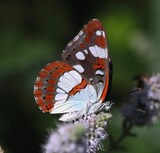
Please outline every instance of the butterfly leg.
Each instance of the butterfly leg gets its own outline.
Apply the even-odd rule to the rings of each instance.
[[[89,110],[92,104],[89,102],[87,102],[83,112],[85,121],[87,119],[87,115],[91,114],[89,112]]]

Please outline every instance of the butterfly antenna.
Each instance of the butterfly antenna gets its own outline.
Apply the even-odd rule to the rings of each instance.
[[[132,90],[129,92],[124,94],[119,97],[120,99],[125,97],[126,96],[136,92],[141,91],[141,88],[137,88],[133,90]]]
[[[129,106],[132,108],[137,111],[144,113],[145,113],[147,112],[141,109],[135,108],[137,107]]]
[[[128,95],[132,94],[132,93],[141,91],[143,89],[139,88],[137,88],[129,92],[124,94],[117,99],[121,99]],[[145,113],[147,112],[143,110],[132,106],[129,107],[131,107],[135,110],[139,111],[140,112]],[[114,99],[109,102],[112,104],[114,104],[116,100]]]
[[[121,99],[128,95],[129,95],[136,92],[141,91],[141,88],[137,88],[133,90],[131,90],[131,91],[124,94],[117,98],[120,99]],[[116,100],[117,99],[114,99],[110,100],[110,102],[114,104]]]

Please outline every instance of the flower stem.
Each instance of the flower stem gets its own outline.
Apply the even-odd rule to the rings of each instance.
[[[135,134],[131,133],[132,127],[133,129],[133,124],[129,124],[131,123],[127,121],[129,120],[124,120],[122,124],[123,126],[122,131],[120,135],[117,140],[114,140],[112,136],[109,136],[110,142],[110,146],[107,152],[108,153],[112,152],[112,151],[117,149],[126,150],[123,146],[120,146],[120,144],[126,137],[131,136],[137,136]]]

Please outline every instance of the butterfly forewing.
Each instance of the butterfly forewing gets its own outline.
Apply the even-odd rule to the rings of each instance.
[[[100,21],[96,19],[93,19],[85,25],[84,26],[83,28],[76,36],[67,46],[63,52],[62,57],[62,61],[69,64],[70,65],[76,69],[86,80],[93,85],[97,93],[97,97],[103,101],[106,95],[108,88],[109,72],[109,68],[108,47],[105,34],[104,29]]]

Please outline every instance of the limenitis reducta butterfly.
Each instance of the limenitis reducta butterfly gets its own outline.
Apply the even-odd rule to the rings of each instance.
[[[109,102],[106,102],[105,99],[107,93],[110,80],[110,74],[111,70],[109,70],[110,60],[108,53],[108,47],[105,34],[104,29],[100,21],[95,18],[87,23],[71,42],[66,47],[62,54],[62,61],[57,61],[47,64],[47,66],[41,70],[35,82],[34,89],[34,94],[36,102],[42,112],[49,112],[52,114],[63,114],[59,120],[68,121],[80,118],[80,117],[106,109],[110,108]]]

